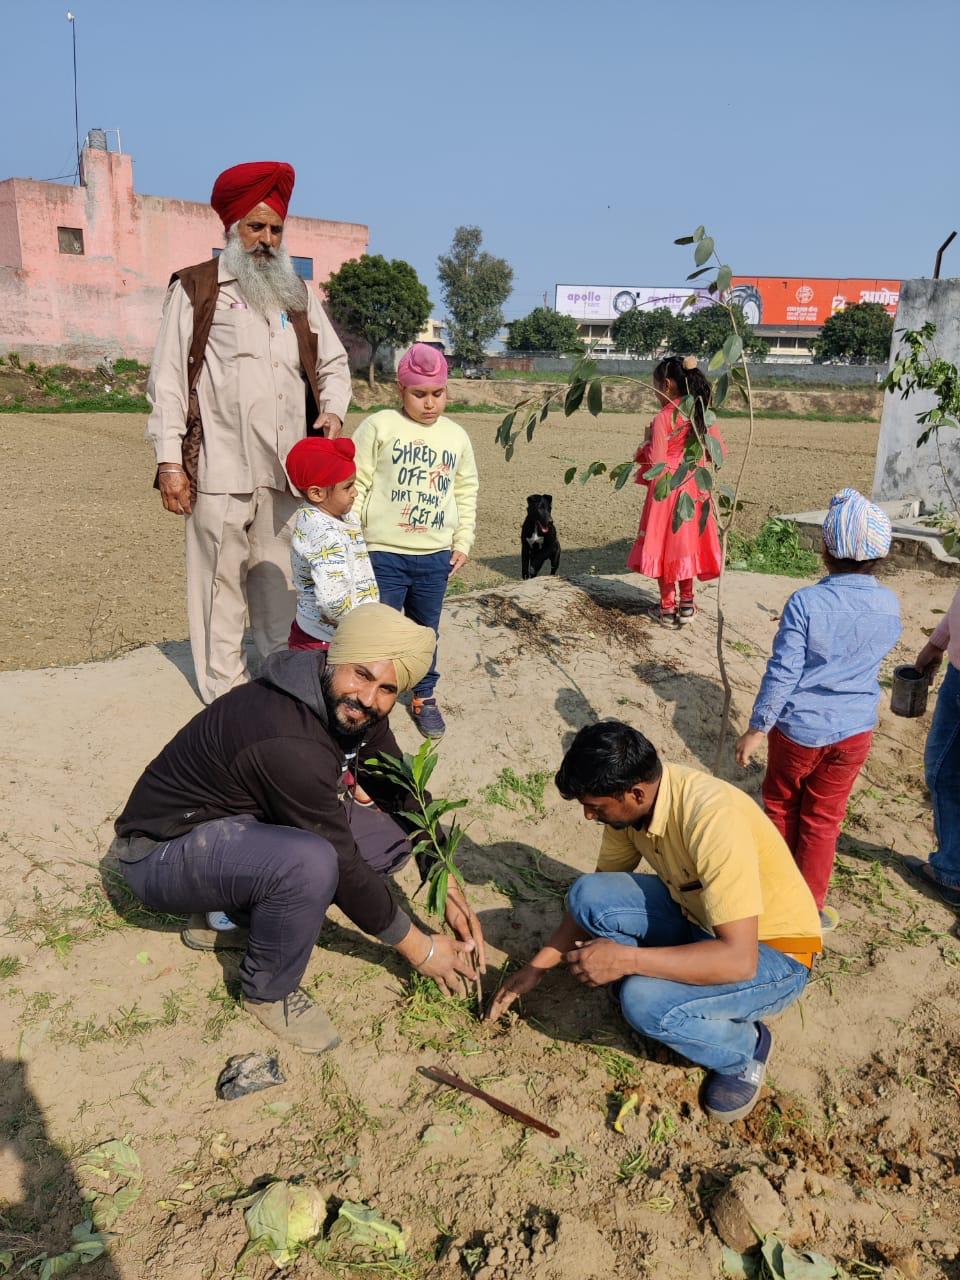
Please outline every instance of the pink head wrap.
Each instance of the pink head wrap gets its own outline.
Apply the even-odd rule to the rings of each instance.
[[[424,343],[416,343],[408,350],[399,362],[397,369],[397,384],[402,387],[433,387],[446,386],[448,378],[448,366],[445,356],[436,348]]]

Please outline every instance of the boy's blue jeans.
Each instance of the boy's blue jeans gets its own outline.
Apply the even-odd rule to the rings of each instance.
[[[928,861],[941,883],[951,888],[960,889],[960,670],[948,663],[945,677],[939,693],[925,749],[925,778],[932,797],[934,825],[938,848]]]
[[[623,1015],[631,1027],[648,1037],[664,1043],[691,1061],[723,1074],[738,1074],[752,1061],[757,1039],[756,1022],[782,1010],[802,994],[810,973],[804,965],[780,952],[760,943],[756,976],[743,982],[709,986],[688,984],[640,976],[628,976],[619,983],[618,995]],[[567,909],[581,927],[595,937],[605,938],[629,946],[667,947],[705,941],[711,936],[686,918],[656,875],[602,872],[580,877],[568,892]]]
[[[417,623],[438,632],[443,602],[449,578],[452,551],[448,550],[422,555],[370,551],[370,559],[377,581],[381,602],[403,613]],[[412,691],[416,698],[431,698],[439,678],[437,667],[437,650],[435,650],[429,671]]]

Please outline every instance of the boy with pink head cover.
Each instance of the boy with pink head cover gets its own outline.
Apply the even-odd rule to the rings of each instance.
[[[426,344],[417,343],[403,356],[396,371],[402,409],[384,409],[363,420],[353,437],[356,448],[356,488],[362,524],[382,602],[397,609],[415,621],[438,631],[447,582],[465,564],[473,543],[479,482],[471,441],[465,429],[444,415],[447,397],[447,362],[442,352]],[[440,738],[446,727],[434,693],[439,676],[436,651],[430,670],[414,689],[410,711],[423,736]]]

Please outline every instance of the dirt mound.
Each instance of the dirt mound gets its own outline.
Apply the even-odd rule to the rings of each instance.
[[[785,1238],[845,1261],[850,1275],[873,1275],[907,1254],[922,1280],[958,1275],[960,1148],[960,955],[952,914],[899,874],[895,852],[928,848],[930,833],[921,775],[925,722],[896,720],[884,707],[872,757],[852,802],[831,895],[842,916],[801,1002],[775,1021],[775,1047],[763,1100],[749,1121],[726,1128],[708,1123],[697,1102],[702,1073],[658,1046],[637,1046],[604,996],[554,974],[500,1027],[478,1024],[467,1005],[447,1000],[333,912],[306,974],[306,984],[340,1029],[343,1045],[323,1060],[279,1053],[285,1084],[229,1103],[216,1100],[215,1080],[230,1056],[278,1048],[235,1002],[236,962],[182,948],[175,919],[150,915],[117,891],[106,854],[112,819],[144,764],[195,711],[183,645],[141,649],[106,664],[0,675],[6,722],[0,874],[4,929],[0,944],[0,1041],[8,1047],[0,1089],[4,1247],[19,1259],[64,1247],[82,1212],[79,1153],[101,1140],[128,1135],[143,1165],[142,1193],[115,1224],[109,1259],[83,1270],[90,1278],[196,1280],[231,1273],[247,1241],[239,1199],[267,1176],[300,1177],[321,1188],[329,1203],[364,1201],[408,1231],[410,1257],[373,1273],[451,1280],[719,1275],[719,1243],[710,1222],[710,1202],[740,1169],[757,1168],[785,1204]],[[572,879],[595,863],[598,836],[550,785],[564,745],[579,726],[611,714],[642,727],[670,759],[710,767],[720,698],[712,657],[712,589],[703,590],[698,621],[677,635],[646,622],[635,580],[588,577],[517,584],[448,602],[440,659],[448,724],[434,790],[469,800],[461,866],[490,944],[488,994],[504,964],[524,960],[551,927]],[[729,654],[737,723],[743,723],[791,580],[732,573],[728,576]],[[560,1140],[525,1131],[473,1100],[421,1077],[418,1066],[442,1065],[560,1130]],[[920,623],[951,594],[942,580],[896,577],[906,616]],[[353,1275],[350,1260],[320,1244],[296,1263],[297,1276]],[[618,1134],[610,1123],[631,1088],[643,1097]],[[728,764],[731,776],[755,795],[761,773]],[[393,723],[408,750],[420,740],[400,708]],[[266,1278],[271,1264],[258,1256],[245,1261],[247,1275]],[[405,868],[399,883],[412,894],[417,875]],[[904,643],[883,669],[910,656]]]

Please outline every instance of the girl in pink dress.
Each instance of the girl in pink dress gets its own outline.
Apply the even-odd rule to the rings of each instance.
[[[692,472],[683,483],[660,500],[653,495],[659,476],[647,482],[642,476],[660,462],[672,473],[682,464],[692,424],[678,413],[677,406],[687,394],[697,398],[695,414],[701,435],[706,431],[702,416],[711,399],[710,384],[693,357],[668,356],[659,362],[653,373],[654,389],[663,407],[652,422],[635,460],[640,467],[635,481],[648,487],[637,538],[627,560],[628,567],[659,582],[660,604],[650,608],[650,614],[663,625],[685,624],[695,615],[693,578],[707,581],[719,577],[722,565],[719,538],[708,494],[698,488]],[[695,505],[695,514],[673,531],[674,512],[681,494],[689,494]],[[714,426],[708,430],[725,452],[724,442]],[[707,507],[706,522],[701,533],[704,503]],[[702,465],[709,466],[709,460],[701,458]]]

